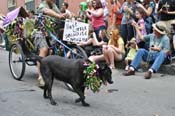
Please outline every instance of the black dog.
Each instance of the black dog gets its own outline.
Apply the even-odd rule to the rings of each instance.
[[[41,66],[40,67],[41,73],[45,82],[44,92],[43,97],[45,98],[49,98],[52,105],[56,105],[56,103],[52,97],[52,93],[51,93],[53,81],[54,77],[55,78],[58,80],[68,83],[72,86],[74,90],[80,97],[81,98],[76,99],[75,102],[82,102],[82,105],[85,106],[89,106],[89,104],[85,102],[85,98],[84,93],[85,87],[84,83],[85,83],[84,73],[83,72],[85,69],[84,63],[86,62],[90,62],[89,60],[79,59],[66,59],[62,57],[54,55],[52,55],[44,58],[41,60],[40,58],[40,62]],[[103,83],[104,84],[107,82],[111,84],[113,83],[111,75],[112,75],[112,71],[111,70],[107,65],[108,64],[101,64],[103,65],[99,65],[99,76]],[[39,59],[38,57],[37,59]]]

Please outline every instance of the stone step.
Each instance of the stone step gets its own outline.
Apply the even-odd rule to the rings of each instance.
[[[171,64],[163,64],[158,71],[158,73],[167,74],[171,75],[175,75],[175,59],[174,59]],[[116,68],[123,69],[124,71],[125,67],[125,62],[123,61],[118,61],[120,62],[115,62],[115,64]],[[140,70],[144,72],[148,70],[151,65],[147,66],[149,65],[146,65],[146,63],[142,62],[140,66],[142,70]],[[140,71],[139,69],[138,71]]]

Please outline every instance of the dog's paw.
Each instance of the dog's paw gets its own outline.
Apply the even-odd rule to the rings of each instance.
[[[49,103],[51,103],[51,105],[57,105],[57,103],[53,100]]]
[[[79,103],[81,100],[81,98],[77,98],[75,101],[75,103]]]
[[[83,106],[88,107],[90,106],[90,104],[83,102],[85,103],[82,103]]]
[[[48,95],[44,95],[42,96],[46,99],[49,99]]]

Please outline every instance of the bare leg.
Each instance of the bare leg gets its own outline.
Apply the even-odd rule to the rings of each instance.
[[[47,56],[48,52],[48,48],[41,48],[40,51],[39,56],[43,57]],[[40,65],[40,64],[41,63],[37,62],[38,71],[39,77],[41,76]]]
[[[108,55],[108,52],[106,48],[103,48],[103,52],[105,60],[107,64],[111,64],[110,63]]]
[[[104,55],[102,54],[100,55],[94,55],[89,57],[89,60],[93,62],[96,62],[105,60],[104,57]]]
[[[114,53],[112,52],[114,52],[110,47],[108,51],[109,52],[107,52],[109,57],[110,65],[111,68],[115,69],[114,58]]]
[[[113,48],[109,47],[107,52],[112,69],[113,68],[115,68],[115,63],[114,62],[115,60],[118,61],[122,59],[122,54],[117,53]]]
[[[40,67],[40,63],[38,62],[37,61],[38,73],[39,77],[38,78],[38,85],[39,87],[43,87],[45,83],[44,82],[42,78]],[[47,56],[48,52],[48,48],[44,47],[46,48],[41,48],[40,51],[39,56],[43,57]]]

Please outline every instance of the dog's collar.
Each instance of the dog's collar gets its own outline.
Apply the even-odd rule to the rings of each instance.
[[[85,62],[84,64],[85,68],[84,72],[83,70],[85,81],[85,86],[89,89],[90,88],[94,93],[100,90],[98,89],[101,87],[102,81],[99,77],[99,70],[98,72],[99,66],[95,63],[94,62],[92,63],[93,62],[89,63]]]

